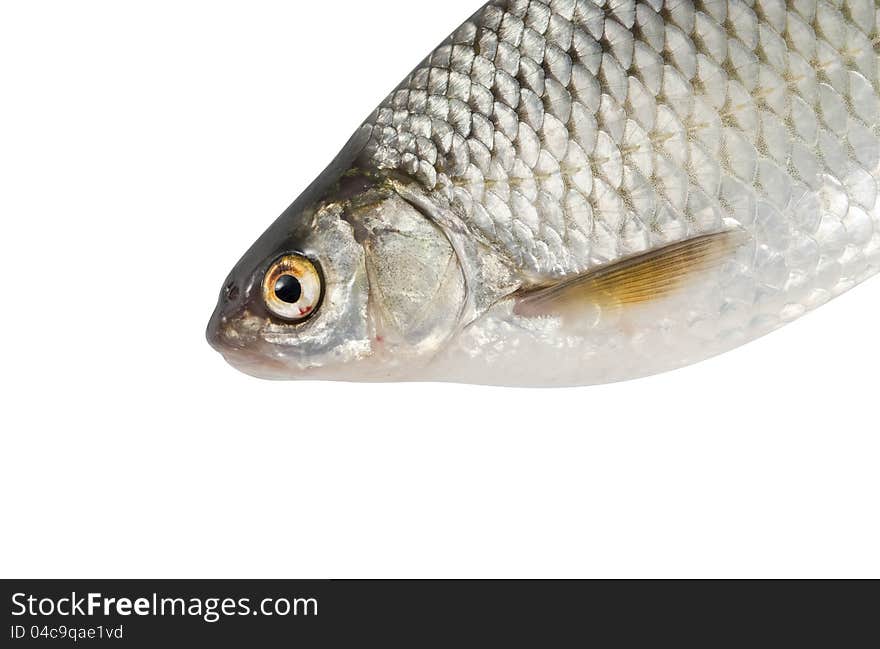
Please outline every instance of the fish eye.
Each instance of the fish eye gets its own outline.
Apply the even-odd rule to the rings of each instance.
[[[264,276],[262,287],[263,299],[270,312],[282,319],[295,322],[304,321],[313,315],[319,306],[323,291],[323,281],[314,263],[306,257],[296,254],[290,254],[282,257],[273,263]]]

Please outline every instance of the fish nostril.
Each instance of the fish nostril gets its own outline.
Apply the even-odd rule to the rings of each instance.
[[[224,290],[224,294],[227,301],[234,301],[240,296],[240,291],[238,287],[234,282],[230,282],[225,286]]]

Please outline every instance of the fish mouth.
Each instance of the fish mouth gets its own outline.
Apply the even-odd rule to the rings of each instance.
[[[235,331],[230,325],[230,320],[229,316],[225,315],[224,311],[219,304],[214,311],[210,319],[206,329],[206,338],[211,347],[222,354],[243,349],[241,345],[233,343],[236,337]]]
[[[206,338],[211,347],[223,356],[224,360],[231,366],[245,374],[262,379],[275,380],[290,379],[291,369],[288,365],[261,352],[259,348],[252,348],[244,341],[235,326],[230,323],[228,318],[220,314],[219,310],[213,314],[206,331]]]
[[[245,309],[230,313],[220,305],[213,314],[207,326],[206,335],[207,341],[214,350],[221,354],[226,362],[234,368],[245,374],[259,379],[280,381],[322,379],[322,367],[312,367],[280,353],[265,338],[264,324]]]
[[[252,348],[244,338],[235,323],[241,314],[229,315],[219,304],[210,318],[206,331],[206,339],[210,346],[221,355],[230,365],[246,374],[260,378],[269,378],[279,375],[284,366],[279,362],[265,356]]]

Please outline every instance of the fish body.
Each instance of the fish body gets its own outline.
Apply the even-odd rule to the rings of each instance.
[[[334,162],[245,255],[230,275],[209,328],[209,340],[238,368],[261,377],[363,380],[434,380],[533,386],[583,385],[635,378],[697,362],[766,334],[871,277],[880,267],[880,0],[499,0],[486,4],[426,58],[360,127]]]

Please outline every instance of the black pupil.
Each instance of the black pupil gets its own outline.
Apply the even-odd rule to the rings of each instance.
[[[297,303],[301,299],[302,291],[301,284],[297,278],[290,275],[283,275],[277,280],[274,288],[276,297],[280,300],[286,303],[293,304]]]

